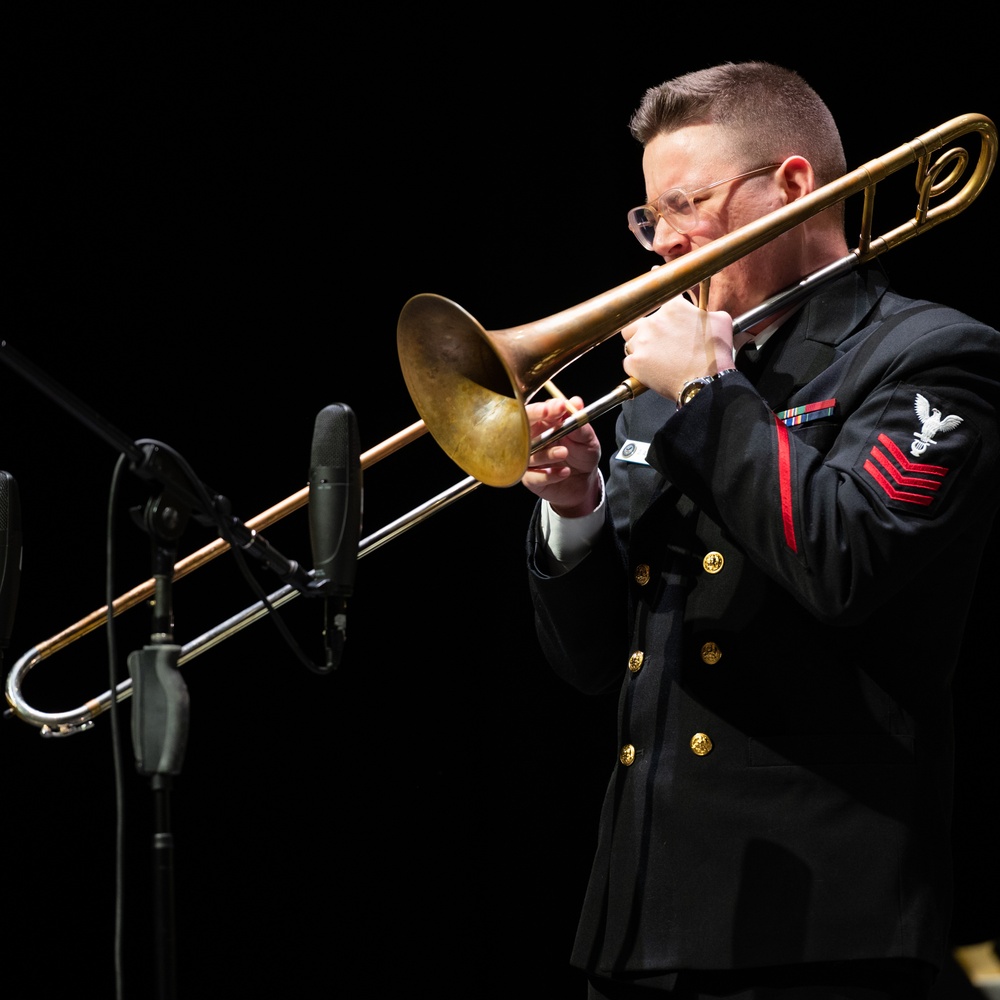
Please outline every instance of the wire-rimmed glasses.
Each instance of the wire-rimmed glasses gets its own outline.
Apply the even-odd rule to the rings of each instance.
[[[671,188],[659,195],[654,204],[647,204],[630,209],[628,213],[628,226],[641,245],[648,250],[653,250],[655,231],[660,217],[678,233],[687,233],[694,229],[698,222],[697,202],[709,191],[726,184],[764,174],[777,168],[780,163],[772,163],[702,187],[690,193],[681,188]]]

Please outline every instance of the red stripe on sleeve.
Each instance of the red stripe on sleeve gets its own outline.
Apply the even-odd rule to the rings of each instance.
[[[790,456],[787,426],[780,419],[776,418],[779,484],[782,513],[782,518],[786,543],[793,552],[797,552],[797,544],[795,536],[792,503]]]

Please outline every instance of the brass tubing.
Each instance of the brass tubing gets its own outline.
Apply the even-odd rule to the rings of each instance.
[[[532,452],[645,390],[634,378],[623,381],[611,394],[567,418],[562,425],[531,442],[524,403],[572,361],[672,297],[711,279],[712,275],[806,219],[860,192],[865,198],[859,246],[847,256],[765,302],[733,323],[744,329],[793,300],[811,294],[815,287],[957,215],[977,197],[991,175],[997,156],[997,129],[990,119],[976,113],[956,117],[784,207],[701,248],[574,307],[537,322],[489,333],[459,306],[437,295],[416,295],[403,307],[397,332],[399,357],[406,384],[421,419],[360,456],[363,470],[427,432],[470,477],[360,544],[359,558],[481,484],[508,486],[520,480]],[[34,665],[107,621],[106,605],[23,655],[7,675],[8,712],[41,727],[45,735],[66,735],[92,726],[92,718],[111,705],[110,690],[72,712],[49,715],[32,710],[21,697],[20,682]],[[876,183],[916,160],[919,201],[913,218],[876,240],[870,234]],[[969,158],[963,149],[949,150],[932,163],[930,154],[959,136],[976,133],[982,144],[972,176],[948,201],[929,209],[929,200],[955,185]],[[308,503],[308,486],[246,522],[251,530],[266,527]],[[183,659],[189,658],[259,616],[255,606],[185,647]],[[218,539],[175,564],[175,581],[228,550],[229,544]],[[152,596],[156,587],[152,578],[112,602],[114,616]],[[272,596],[275,607],[298,595],[290,586]],[[117,685],[116,701],[130,694],[130,680]]]

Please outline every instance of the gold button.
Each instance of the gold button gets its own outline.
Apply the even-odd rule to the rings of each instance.
[[[722,657],[722,652],[716,643],[710,641],[703,644],[701,648],[700,655],[704,663],[711,665],[716,664]]]
[[[636,754],[634,746],[630,744],[626,744],[621,748],[619,758],[620,762],[625,766],[629,766],[634,762]]]
[[[704,556],[703,561],[703,567],[706,572],[713,574],[720,572],[724,564],[724,557],[719,551],[711,551]]]
[[[713,746],[711,739],[705,733],[697,733],[690,739],[690,746],[692,750],[696,755],[703,756],[708,754],[712,750]]]
[[[640,586],[644,586],[649,582],[650,576],[650,568],[647,564],[641,563],[636,566],[635,573],[635,580]]]
[[[643,663],[644,653],[640,649],[631,653],[628,663],[628,668],[630,672],[635,673],[639,671]]]

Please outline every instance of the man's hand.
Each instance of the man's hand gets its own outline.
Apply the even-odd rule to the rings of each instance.
[[[598,471],[601,449],[597,434],[589,423],[549,446],[539,450],[530,456],[529,465],[521,480],[528,489],[551,504],[556,513],[568,517],[583,516],[595,510],[600,501],[601,489]],[[553,399],[528,403],[526,408],[533,440],[550,428],[560,426],[572,411],[580,410],[585,405],[579,396],[569,400]]]
[[[648,388],[673,401],[686,381],[734,367],[732,318],[727,312],[708,312],[700,309],[680,295],[669,300],[655,312],[634,322],[621,331],[625,344],[624,371]]]

